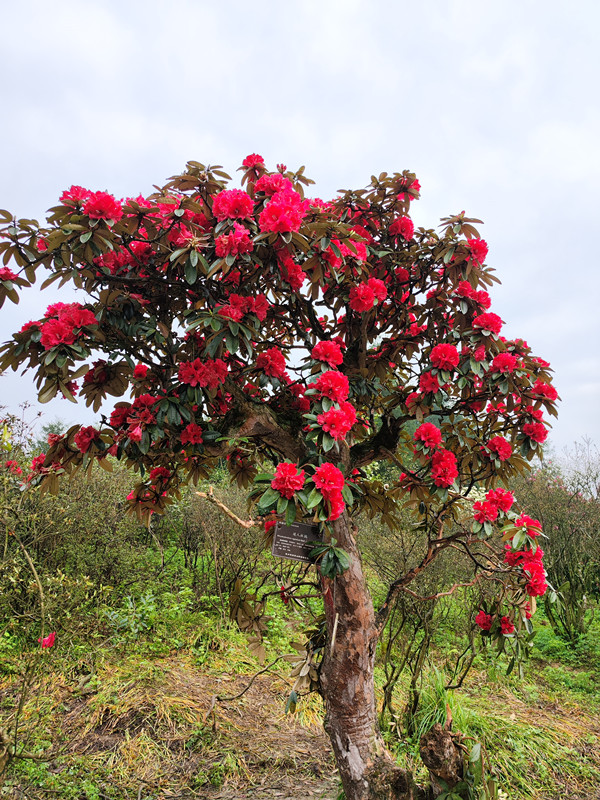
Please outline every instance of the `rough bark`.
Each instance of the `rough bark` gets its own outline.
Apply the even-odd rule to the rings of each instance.
[[[436,797],[447,788],[453,788],[463,779],[464,756],[457,743],[457,736],[436,722],[431,730],[422,736],[420,743],[420,757],[429,771],[433,796]],[[440,778],[445,785],[439,783]]]
[[[324,578],[323,585],[328,632],[328,643],[321,669],[321,690],[325,705],[325,728],[330,738],[342,781],[346,800],[416,800],[425,796],[414,783],[411,774],[399,768],[386,749],[378,727],[374,687],[374,663],[378,633],[373,606],[365,581],[360,558],[348,517],[344,514],[334,525],[334,534],[339,545],[352,557],[349,569],[333,581]]]

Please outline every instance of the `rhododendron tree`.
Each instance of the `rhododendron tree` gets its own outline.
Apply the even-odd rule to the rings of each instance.
[[[194,162],[150,196],[122,199],[74,186],[64,192],[43,226],[2,212],[0,302],[12,300],[42,272],[53,291],[67,282],[82,291],[78,303],[51,305],[40,319],[28,323],[0,350],[0,369],[33,369],[42,403],[59,394],[103,411],[98,427],[74,426],[33,463],[28,481],[48,486],[61,474],[116,458],[137,469],[140,480],[127,501],[140,518],[163,511],[185,485],[207,476],[226,456],[232,479],[247,487],[269,530],[275,521],[311,521],[321,529],[324,541],[315,549],[329,640],[320,663],[319,688],[346,798],[413,796],[412,778],[396,766],[383,745],[376,718],[373,674],[376,645],[397,597],[443,552],[453,547],[468,553],[476,571],[474,582],[492,580],[499,598],[473,616],[483,635],[518,646],[529,636],[535,600],[547,588],[536,521],[519,515],[510,492],[497,485],[526,468],[546,436],[544,413],[555,415],[556,396],[547,362],[533,356],[525,341],[501,336],[503,320],[491,310],[488,290],[496,279],[486,263],[488,247],[464,212],[444,219],[439,229],[415,228],[410,209],[419,196],[420,184],[411,172],[375,175],[365,189],[342,192],[329,202],[307,196],[303,169],[270,171],[255,153],[244,160],[239,189],[221,169]],[[429,541],[417,565],[392,580],[382,606],[375,610],[365,582],[355,536],[358,516],[363,510],[393,527],[402,504],[412,507]],[[387,488],[367,479],[365,468],[377,460],[396,463],[400,478]]]

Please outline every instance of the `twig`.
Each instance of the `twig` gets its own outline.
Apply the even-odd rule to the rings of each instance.
[[[226,702],[238,699],[246,693],[251,687],[256,678],[267,671],[284,657],[280,656],[272,662],[254,675],[251,679],[249,684],[237,695],[228,697],[223,697],[217,694],[214,699],[220,702]],[[214,702],[206,715],[207,717],[214,706]]]
[[[229,518],[244,528],[247,529],[260,524],[257,520],[243,520],[217,498],[214,495],[212,485],[207,493],[196,490],[195,494],[210,501],[223,511]]]

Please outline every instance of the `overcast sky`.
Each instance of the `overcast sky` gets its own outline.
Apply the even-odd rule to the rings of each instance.
[[[362,187],[374,172],[410,169],[420,178],[422,199],[411,208],[416,224],[433,227],[442,216],[462,210],[485,221],[481,233],[491,247],[488,260],[503,283],[492,292],[492,309],[506,321],[505,334],[525,338],[536,353],[551,362],[562,401],[550,440],[557,451],[587,436],[600,445],[600,281],[598,268],[600,159],[598,4],[590,0],[569,4],[559,2],[456,0],[318,0],[237,2],[133,0],[19,1],[2,7],[2,124],[0,128],[0,206],[26,217],[40,217],[72,183],[124,197],[147,191],[182,169],[188,159],[223,165],[232,174],[249,152],[262,153],[271,169],[280,161],[293,168],[305,163],[317,197],[329,198],[338,188]],[[0,312],[0,341],[61,297],[53,287],[43,293],[24,292],[18,308],[8,302]],[[32,377],[0,376],[0,406],[35,398]],[[92,415],[65,401],[54,401],[45,408],[44,420],[91,421]]]

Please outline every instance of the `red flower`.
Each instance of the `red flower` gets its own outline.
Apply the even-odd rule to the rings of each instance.
[[[356,411],[350,402],[342,402],[339,408],[332,408],[326,412],[318,415],[317,422],[322,428],[324,432],[329,434],[336,440],[344,439],[356,422]]]
[[[264,158],[257,154],[250,154],[243,160],[242,165],[247,169],[251,169],[259,165],[264,165]]]
[[[502,321],[500,317],[494,313],[485,312],[474,318],[473,323],[473,328],[478,328],[484,331],[489,331],[495,334],[499,334],[502,328]]]
[[[442,432],[432,423],[427,422],[420,425],[416,430],[413,438],[417,441],[422,442],[425,447],[431,449],[440,447],[442,443]]]
[[[482,502],[483,501],[478,501],[473,504],[473,516],[476,522],[483,524],[487,521],[493,521],[497,519],[498,515],[498,509],[497,505],[488,501]]]
[[[456,456],[450,451],[442,449],[434,453],[431,463],[431,473],[434,483],[439,487],[451,487],[458,475]]]
[[[306,278],[306,274],[298,264],[293,259],[288,253],[279,253],[278,258],[282,276],[285,281],[289,284],[293,291],[298,291],[302,286]]]
[[[52,631],[47,637],[42,638],[42,637],[38,638],[38,641],[43,649],[47,648],[51,648],[55,643],[56,631]]]
[[[155,482],[159,480],[165,480],[171,477],[171,473],[169,469],[165,467],[159,466],[151,470],[149,475],[150,481]]]
[[[442,344],[435,345],[430,354],[430,359],[433,366],[443,370],[451,370],[458,365],[460,358],[457,348],[451,344]]]
[[[548,431],[542,422],[536,422],[534,423],[525,423],[522,427],[523,433],[529,438],[536,442],[541,443],[545,441],[548,435]]]
[[[146,378],[148,371],[148,367],[143,364],[137,364],[133,371],[133,376],[138,380],[142,380]]]
[[[298,464],[287,462],[282,462],[276,467],[275,475],[271,483],[271,487],[287,499],[291,499],[296,491],[301,490],[304,484],[305,476],[304,470],[298,471]]]
[[[476,616],[475,619],[476,624],[484,631],[488,631],[491,629],[493,622],[493,617],[487,614],[481,609]]]
[[[350,308],[355,311],[361,313],[372,309],[375,303],[376,298],[374,290],[367,282],[354,287],[350,291],[349,300]]]
[[[69,190],[64,190],[60,197],[60,202],[64,204],[69,201],[81,204],[91,196],[91,191],[79,186],[72,185]]]
[[[22,470],[17,461],[13,460],[9,460],[5,462],[5,468],[9,470],[12,474],[17,475],[22,475]]]
[[[200,444],[203,442],[202,433],[202,428],[194,422],[190,422],[180,434],[180,439],[182,444]]]
[[[405,283],[409,281],[410,275],[409,271],[403,267],[397,267],[394,274],[399,283]]]
[[[345,483],[343,474],[339,469],[329,462],[325,462],[315,470],[313,480],[315,485],[325,499],[330,499],[332,495],[341,493]]]
[[[15,280],[18,276],[7,267],[0,267],[0,281],[10,281]]]
[[[55,319],[51,319],[42,325],[41,330],[41,337],[40,341],[45,350],[63,344],[73,344],[76,338],[72,326],[65,322]]]
[[[349,391],[349,385],[348,378],[341,372],[334,370],[330,370],[321,374],[314,385],[319,394],[332,400],[339,403],[347,399]]]
[[[484,239],[473,238],[467,242],[467,246],[469,253],[467,260],[477,265],[482,265],[487,257],[488,251],[488,246]]]
[[[396,236],[400,235],[407,241],[413,238],[414,230],[414,223],[408,216],[397,217],[390,225],[389,230],[389,234]]]
[[[524,527],[527,535],[532,537],[536,537],[540,535],[542,531],[542,526],[540,521],[532,518],[523,512],[515,522],[516,527]]]
[[[501,619],[501,633],[504,635],[509,635],[515,632],[515,628],[514,624],[508,616],[503,616]]]
[[[214,197],[212,210],[215,217],[220,221],[227,219],[244,219],[250,216],[253,210],[253,202],[249,195],[244,191],[236,189],[222,191]]]
[[[256,183],[254,188],[255,192],[262,192],[270,196],[282,191],[294,191],[292,182],[279,173],[275,173],[271,174],[265,174],[260,177]]]
[[[341,492],[332,492],[330,496],[327,499],[330,511],[328,519],[330,521],[337,519],[341,516],[345,508],[345,504]]]
[[[533,394],[539,397],[545,398],[552,401],[556,400],[558,396],[556,389],[550,384],[544,382],[538,379],[534,385],[531,390]]]
[[[518,365],[518,357],[510,353],[504,352],[495,356],[490,367],[491,372],[506,373],[512,373]]]
[[[85,427],[81,427],[74,437],[74,443],[82,453],[86,453],[89,449],[92,443],[100,438],[100,432],[92,426],[87,426]]]
[[[242,225],[238,223],[234,223],[234,230],[228,234],[224,234],[218,237],[215,242],[215,252],[218,257],[223,258],[231,255],[235,256],[252,252],[254,248],[254,243],[248,230]]]
[[[425,393],[434,393],[438,392],[440,388],[438,378],[437,376],[427,372],[422,374],[419,381],[419,388],[421,392]]]
[[[111,413],[109,424],[115,428],[119,428],[125,425],[131,410],[131,404],[127,404],[125,405],[116,407]]]
[[[326,363],[333,367],[340,365],[343,361],[343,355],[340,346],[336,342],[330,341],[321,341],[312,349],[311,354],[312,358]]]
[[[215,389],[224,382],[227,376],[227,366],[225,362],[220,359],[211,360],[211,359],[202,360],[198,358],[191,362],[181,362],[179,366],[178,373],[179,380],[184,383],[193,387],[198,386],[205,388]]]
[[[367,282],[368,287],[373,291],[376,300],[381,303],[386,299],[387,295],[387,288],[385,284],[382,280],[375,278],[369,278]]]
[[[276,347],[272,347],[259,354],[256,363],[256,367],[263,370],[266,375],[277,378],[283,377],[286,367],[286,361],[284,356],[280,349]]]
[[[487,447],[489,451],[497,456],[500,461],[504,461],[510,458],[512,454],[512,445],[502,436],[496,436],[489,440]]]
[[[121,203],[108,193],[99,191],[94,193],[89,193],[85,201],[83,208],[83,213],[87,215],[92,219],[99,219],[112,220],[116,221],[120,220],[123,214]]]
[[[511,508],[514,503],[514,497],[512,493],[502,488],[494,489],[487,492],[486,499],[489,503],[493,503],[497,507],[499,511],[506,513]]]
[[[309,207],[308,201],[303,201],[298,193],[293,190],[286,189],[275,194],[259,216],[259,227],[262,232],[277,232],[282,233],[298,231]]]

